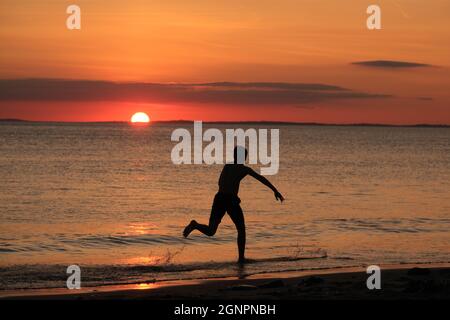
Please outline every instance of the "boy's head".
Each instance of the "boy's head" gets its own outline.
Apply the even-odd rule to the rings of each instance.
[[[241,146],[236,146],[234,149],[234,163],[237,164],[244,164],[246,159],[247,159],[248,152],[246,148]]]

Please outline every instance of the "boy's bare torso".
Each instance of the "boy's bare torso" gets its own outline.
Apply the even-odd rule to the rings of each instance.
[[[220,176],[218,184],[219,184],[219,192],[225,194],[237,195],[239,191],[240,181],[253,170],[242,164],[226,164],[223,169]]]

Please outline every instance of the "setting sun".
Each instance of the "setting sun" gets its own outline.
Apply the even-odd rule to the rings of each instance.
[[[149,116],[145,113],[141,112],[136,112],[131,118],[131,122],[134,123],[149,123],[150,121],[150,120]]]

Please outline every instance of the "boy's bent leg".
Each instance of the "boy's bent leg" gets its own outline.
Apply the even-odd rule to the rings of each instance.
[[[195,227],[193,228],[208,236],[212,236],[215,234],[218,227],[218,223],[215,223],[207,225],[197,223]]]
[[[204,234],[208,236],[213,236],[216,232],[219,225],[225,213],[225,208],[215,200],[212,207],[209,221],[209,225],[200,224],[193,219],[188,226],[187,225],[183,233],[186,238],[193,230],[197,230]]]
[[[208,236],[212,236],[215,234],[218,227],[218,223],[208,224],[210,225],[201,224],[197,222],[194,220],[192,220],[189,225],[186,226],[183,232],[184,237],[188,237],[191,232],[195,230],[197,230],[204,234]]]

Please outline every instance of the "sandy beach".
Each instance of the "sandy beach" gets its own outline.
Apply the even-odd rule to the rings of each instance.
[[[339,270],[319,270],[250,276],[244,279],[231,278],[158,282],[118,286],[83,288],[76,292],[65,289],[27,290],[1,293],[2,299],[45,300],[146,300],[239,300],[243,299],[250,300],[260,299],[271,300],[330,300],[351,299],[386,300],[409,299],[450,299],[450,264],[435,264],[433,265],[411,265],[381,266],[382,272],[382,285],[380,290],[368,290],[366,284],[368,276],[365,268],[343,268]]]

